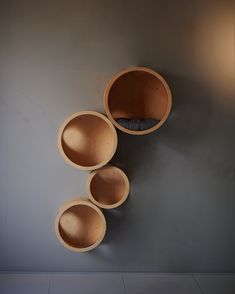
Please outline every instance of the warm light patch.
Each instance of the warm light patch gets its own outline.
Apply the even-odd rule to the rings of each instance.
[[[230,95],[234,91],[235,71],[235,63],[234,56],[235,52],[234,45],[234,18],[232,8],[227,4],[226,6],[223,1],[220,7],[215,10],[213,7],[204,7],[201,9],[197,19],[196,30],[196,34],[194,47],[195,53],[195,65],[199,70],[204,81],[206,81],[210,89]]]

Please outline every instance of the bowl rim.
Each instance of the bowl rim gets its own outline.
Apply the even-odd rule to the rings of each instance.
[[[87,180],[87,191],[89,195],[89,199],[97,206],[104,209],[111,209],[119,207],[119,206],[125,202],[130,192],[130,183],[128,178],[126,174],[119,168],[115,166],[109,165],[107,165],[97,170],[93,171],[88,175]],[[105,169],[108,169],[115,170],[123,179],[125,183],[125,192],[121,199],[117,202],[113,204],[109,205],[103,204],[97,201],[93,196],[91,190],[91,183],[97,173]]]
[[[105,88],[103,96],[103,102],[105,111],[107,116],[114,125],[120,130],[128,134],[137,135],[141,135],[148,134],[160,128],[164,123],[167,119],[170,113],[172,106],[172,95],[169,86],[164,78],[157,72],[149,68],[145,67],[140,67],[136,66],[134,67],[129,67],[113,75],[112,77]],[[146,130],[140,131],[136,131],[127,129],[122,126],[116,122],[111,113],[109,107],[109,95],[111,88],[116,81],[122,76],[128,73],[134,72],[135,71],[141,71],[146,73],[151,74],[155,77],[160,80],[164,87],[167,93],[167,108],[165,113],[162,119],[154,126]]]
[[[95,248],[101,243],[104,238],[106,231],[107,226],[106,224],[106,220],[103,213],[100,208],[95,205],[87,199],[85,198],[80,199],[75,198],[65,202],[59,209],[55,220],[55,229],[56,235],[61,244],[68,249],[72,251],[79,252],[86,252],[91,250]],[[60,220],[65,211],[69,209],[74,206],[78,206],[81,205],[87,206],[95,210],[98,214],[101,219],[101,225],[103,229],[100,238],[93,244],[89,246],[85,247],[74,247],[68,244],[61,236],[59,228]]]
[[[86,170],[88,171],[97,169],[103,166],[111,160],[115,153],[117,148],[118,140],[117,133],[115,128],[109,119],[103,114],[96,111],[80,111],[73,114],[66,118],[64,122],[61,125],[59,129],[57,141],[59,151],[62,156],[67,163],[74,167],[82,170]],[[98,117],[102,119],[107,123],[111,130],[114,136],[114,145],[113,149],[111,153],[107,158],[107,159],[101,162],[96,165],[90,166],[85,166],[74,163],[71,159],[70,160],[64,151],[62,144],[62,136],[65,128],[69,122],[75,118],[84,115],[92,115]]]

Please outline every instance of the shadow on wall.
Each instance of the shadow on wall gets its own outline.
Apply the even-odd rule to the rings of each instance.
[[[160,132],[161,140],[166,144],[178,150],[187,152],[188,148],[195,144],[199,144],[207,134],[212,116],[214,111],[211,94],[207,87],[202,83],[189,79],[166,75],[166,78],[170,85],[173,97],[173,108],[170,116],[162,130]]]

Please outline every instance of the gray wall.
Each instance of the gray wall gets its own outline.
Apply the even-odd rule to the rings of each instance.
[[[76,1],[2,0],[0,10],[0,32],[1,36],[0,67],[0,182],[0,270],[16,271],[149,271],[172,272],[229,272],[235,270],[235,172],[235,145],[234,50],[234,34],[232,1],[173,1],[166,0],[140,1],[80,0]],[[157,132],[147,136],[137,137],[119,133],[119,145],[113,163],[123,168],[131,179],[131,192],[129,200],[119,209],[105,213],[108,224],[108,234],[102,245],[94,251],[83,254],[72,253],[63,248],[56,239],[53,228],[55,215],[60,204],[72,197],[85,194],[86,173],[72,168],[66,164],[58,153],[56,144],[58,127],[67,116],[76,111],[88,109],[102,111],[102,92],[113,73],[132,65],[148,66],[160,72],[167,80],[172,90],[174,106],[170,117],[165,125]]]

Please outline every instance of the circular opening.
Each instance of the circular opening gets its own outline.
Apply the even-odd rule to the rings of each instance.
[[[104,96],[104,105],[107,115],[117,128],[125,132],[131,134],[140,135],[149,133],[159,128],[166,120],[170,112],[172,101],[170,90],[166,82],[161,75],[151,69],[139,67],[135,67],[123,71],[115,75],[111,80],[106,88]]]
[[[104,236],[106,228],[105,220],[103,215],[101,211],[96,206],[91,203],[84,201],[80,201],[62,209],[57,218],[56,228],[58,237],[64,246],[74,251],[87,251],[92,249],[96,247],[102,240]]]
[[[118,168],[112,166],[108,166],[103,168],[96,171],[92,172],[88,178],[88,189],[90,196],[91,201],[95,203],[97,206],[108,209],[117,207],[121,205],[126,199],[129,193],[129,181],[127,177],[123,171]]]
[[[106,164],[111,159],[115,152],[117,145],[117,137],[116,130],[108,119],[103,115],[99,113],[90,111],[79,112],[68,118],[62,126],[59,136],[59,144],[60,150],[65,160],[77,168],[89,170],[98,168]]]

